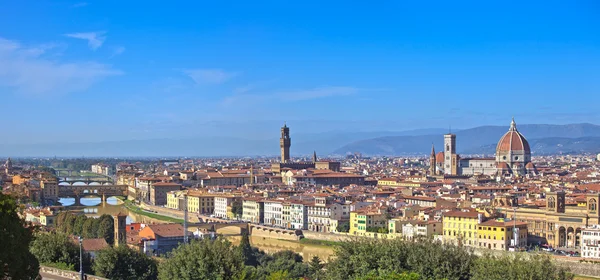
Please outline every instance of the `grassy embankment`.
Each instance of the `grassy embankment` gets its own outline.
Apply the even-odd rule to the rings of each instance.
[[[298,241],[302,244],[310,245],[329,246],[333,246],[341,244],[341,242],[337,241],[330,241],[313,239],[303,238]]]
[[[126,200],[124,202],[125,207],[130,211],[135,213],[141,215],[151,218],[167,222],[176,223],[183,223],[183,219],[174,218],[146,211],[141,208],[133,203],[132,201]]]
[[[574,278],[574,280],[596,280],[600,279],[600,278],[586,276],[582,276],[576,275]]]

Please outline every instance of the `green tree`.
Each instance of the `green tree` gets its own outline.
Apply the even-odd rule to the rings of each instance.
[[[309,268],[307,264],[303,263],[303,258],[298,254],[291,251],[287,250],[278,252],[272,255],[268,255],[262,260],[260,265],[258,271],[259,276],[266,276],[279,271],[286,271],[290,277],[295,278],[299,278],[308,275],[309,271]]]
[[[419,275],[415,273],[408,273],[404,272],[404,273],[391,272],[383,273],[379,273],[375,271],[372,271],[369,275],[362,277],[357,278],[357,280],[419,280],[421,279]]]
[[[324,264],[318,256],[313,256],[308,264],[309,268],[310,276],[311,274],[312,279],[319,279],[321,275],[322,271],[325,266]]]
[[[243,210],[242,206],[242,202],[240,201],[233,201],[232,204],[232,213],[237,217],[241,217],[242,215]]]
[[[37,279],[39,268],[39,264],[36,258],[28,249],[33,237],[33,228],[18,217],[18,206],[14,198],[0,193],[0,279]]]
[[[336,256],[327,266],[326,279],[351,279],[365,277],[374,271],[385,273],[391,273],[414,272],[418,274],[424,279],[470,279],[470,268],[475,258],[469,251],[459,247],[426,240],[422,242],[406,242],[399,240],[361,240],[359,241],[343,242],[334,248]]]
[[[270,274],[266,277],[266,280],[289,280],[298,279],[291,276],[290,276],[288,271],[277,271]]]
[[[79,256],[80,252],[79,247],[75,242],[75,241],[65,234],[61,233],[38,233],[35,238],[35,240],[31,243],[30,250],[33,255],[43,264],[64,264],[72,269],[79,270]],[[84,267],[89,267],[89,256],[84,256]],[[90,270],[84,268],[85,272]]]
[[[108,244],[112,245],[114,242],[114,220],[112,216],[105,214],[99,218],[99,219],[96,236],[98,237],[96,238],[104,238]]]
[[[250,246],[249,234],[246,230],[242,231],[242,237],[239,246],[237,247],[243,259],[246,266],[251,266],[256,267],[259,263],[258,264],[259,253],[257,249]]]
[[[344,222],[342,223],[338,223],[338,224],[337,228],[336,228],[338,232],[342,232],[346,233],[349,232],[350,228],[350,227],[349,223]]]
[[[68,213],[65,218],[64,223],[63,231],[61,232],[68,234],[72,234],[74,230],[74,228],[75,222],[77,217],[70,212],[66,212]]]
[[[158,271],[156,261],[142,253],[125,246],[120,246],[116,248],[110,247],[99,251],[94,260],[93,269],[97,275],[111,279],[157,279]]]
[[[241,275],[245,274],[244,260],[239,252],[230,242],[220,237],[214,240],[205,239],[197,241],[193,241],[189,244],[181,245],[171,253],[168,259],[159,266],[159,279],[167,280],[180,279],[184,280],[203,279],[237,279]]]
[[[542,280],[542,279],[555,280],[573,279],[573,275],[568,270],[556,265],[548,255],[541,255],[529,254],[525,256],[521,254],[514,254],[497,257],[490,255],[485,255],[477,259],[471,270],[472,272],[472,279],[476,280],[483,279],[495,280],[514,279],[519,279]]]
[[[82,233],[83,225],[88,218],[84,215],[78,215],[75,220],[73,228],[73,232],[71,234],[78,236],[82,236]]]
[[[83,237],[88,239],[97,238],[97,228],[95,225],[95,220],[97,219],[90,218],[88,219],[86,219],[82,227],[82,232],[81,234]]]
[[[67,211],[63,211],[58,214],[56,220],[55,219],[56,226],[58,231],[65,233],[66,231],[66,224],[67,218],[71,216],[72,214],[71,212]]]

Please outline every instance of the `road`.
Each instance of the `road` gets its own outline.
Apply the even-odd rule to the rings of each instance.
[[[72,280],[72,278],[68,278],[60,276],[58,276],[42,272],[40,272],[40,276],[41,275],[43,280]]]

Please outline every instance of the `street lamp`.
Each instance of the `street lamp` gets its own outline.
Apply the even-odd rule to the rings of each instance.
[[[79,235],[80,259],[80,280],[84,280],[83,262],[82,245],[83,238],[80,236]]]

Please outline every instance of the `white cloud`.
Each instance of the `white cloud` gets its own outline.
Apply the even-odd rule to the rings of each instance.
[[[276,96],[285,101],[298,101],[329,97],[339,96],[343,96],[352,95],[358,93],[360,89],[353,87],[333,87],[329,86],[327,87],[321,87],[305,90],[290,91],[286,92],[277,93]]]
[[[114,47],[113,50],[113,54],[110,56],[113,57],[119,55],[125,52],[125,47],[119,46],[118,47]]]
[[[93,84],[106,77],[123,74],[121,71],[113,69],[108,65],[94,62],[63,62],[48,58],[44,55],[53,48],[53,45],[44,45],[36,47],[25,47],[15,41],[0,38],[0,86],[3,87],[13,88],[17,93],[29,95],[63,94],[85,90]]]
[[[106,39],[105,33],[107,32],[99,31],[101,32],[93,32],[75,33],[65,34],[65,36],[78,39],[87,40],[88,42],[88,46],[93,50],[100,48]]]
[[[219,69],[188,69],[183,71],[187,75],[197,84],[221,84],[226,82],[238,74],[234,72],[227,72],[223,70]]]

